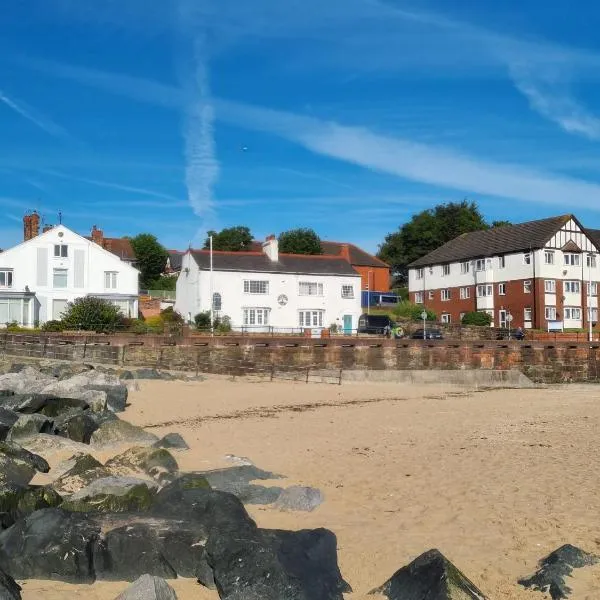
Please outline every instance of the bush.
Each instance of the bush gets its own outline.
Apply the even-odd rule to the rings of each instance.
[[[231,320],[229,316],[226,315],[220,318],[216,318],[214,321],[214,327],[216,332],[222,334],[231,332],[232,330]]]
[[[463,325],[485,326],[490,327],[492,320],[492,316],[486,312],[480,311],[475,311],[473,312],[469,312],[464,315],[461,321]]]
[[[40,329],[44,332],[60,332],[64,330],[64,325],[61,321],[55,320],[51,320],[44,323]]]
[[[78,298],[73,302],[68,304],[62,320],[63,325],[65,329],[69,329],[100,332],[111,332],[123,326],[124,318],[119,308],[103,298],[88,297]]]
[[[211,324],[210,311],[204,311],[199,313],[194,317],[194,321],[197,329],[210,329]]]
[[[165,324],[160,314],[155,316],[149,317],[145,320],[146,327],[147,329],[147,333],[163,333]]]
[[[433,311],[426,309],[423,305],[415,304],[408,302],[400,302],[393,310],[394,315],[400,319],[409,320],[417,322],[422,321],[421,315],[424,309],[427,314],[427,321],[437,321],[437,316]]]
[[[149,290],[164,291],[176,291],[177,276],[163,275],[149,283]]]
[[[149,332],[149,328],[145,321],[138,319],[129,319],[125,324],[128,332],[138,334],[145,334]]]
[[[167,323],[184,324],[184,319],[179,313],[175,311],[173,307],[169,307],[161,311],[160,316],[163,322]]]

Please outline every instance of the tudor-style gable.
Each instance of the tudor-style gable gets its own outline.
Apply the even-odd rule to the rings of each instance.
[[[545,248],[570,252],[596,253],[600,251],[596,241],[590,236],[575,217],[571,215],[569,219],[554,233],[545,245]]]

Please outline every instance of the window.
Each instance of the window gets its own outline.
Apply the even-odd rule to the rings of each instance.
[[[565,307],[564,310],[564,316],[565,320],[580,320],[581,318],[581,308],[573,307]]]
[[[545,293],[551,294],[555,294],[556,292],[556,281],[554,280],[545,280]]]
[[[590,296],[597,296],[597,283],[595,282],[590,283],[587,284],[587,295]]]
[[[422,268],[420,268],[415,270],[415,277],[418,281],[419,280],[423,279],[424,273],[424,269]]]
[[[506,283],[499,283],[498,286],[498,294],[501,295],[506,295]]]
[[[523,254],[523,260],[524,264],[529,265],[531,264],[531,252],[527,252]]]
[[[116,289],[117,287],[117,272],[105,272],[104,275],[104,281],[105,279],[104,285],[105,289]]]
[[[590,268],[596,268],[596,255],[594,254],[588,254],[587,257],[587,267]]]
[[[524,308],[524,321],[527,322],[531,322],[532,320],[532,308],[528,307]]]
[[[564,289],[565,293],[580,293],[580,282],[578,281],[565,281],[564,284]]]
[[[269,285],[267,284],[270,282],[263,280],[244,280],[244,293],[257,294],[261,294],[265,295],[268,294]]]
[[[53,288],[66,288],[68,279],[68,273],[67,269],[54,269],[53,274]]]
[[[441,300],[444,301],[449,301],[451,298],[451,293],[450,289],[442,289],[441,292]]]
[[[556,307],[551,306],[547,306],[545,309],[545,316],[546,320],[550,320],[552,321],[556,320]]]
[[[554,251],[545,251],[544,255],[545,263],[545,264],[549,265],[553,265],[554,263],[555,254]]]
[[[484,259],[477,259],[475,263],[475,270],[478,271],[482,271],[486,270],[486,260]]]
[[[415,304],[423,304],[423,292],[418,292],[416,293],[415,294]]]
[[[430,300],[434,300],[434,291],[429,291],[428,294],[428,299]]]
[[[349,299],[353,299],[354,297],[354,286],[350,285],[342,285],[341,294],[342,298]]]
[[[506,268],[505,267],[505,255],[504,257],[503,255],[498,257],[498,265],[500,269]]]
[[[460,299],[469,299],[470,297],[470,288],[468,287],[461,287],[460,290]]]
[[[588,307],[587,312],[588,322],[590,318],[593,323],[597,323],[598,319],[598,308],[594,307],[591,308],[591,318],[590,316],[590,307]]]
[[[0,270],[0,288],[11,288],[13,285],[13,270]]]
[[[469,261],[463,261],[465,262],[461,262],[461,272],[462,274],[466,274],[469,273],[470,265]]]
[[[299,323],[300,327],[323,327],[323,311],[317,310],[312,311],[299,311]]]
[[[493,296],[493,285],[489,284],[483,284],[477,286],[477,295],[478,297],[482,297]]]
[[[213,311],[221,311],[222,309],[222,298],[220,293],[213,293],[212,303],[212,307]]]
[[[448,264],[444,265],[442,265],[442,276],[446,276],[450,275],[450,265]]]
[[[243,322],[244,326],[264,326],[269,324],[269,315],[270,309],[266,308],[244,308],[243,311]]]
[[[580,264],[580,254],[574,253],[565,253],[564,256],[564,264],[570,266],[579,266]]]
[[[68,246],[63,244],[58,244],[54,245],[54,257],[59,258],[67,258],[68,256]]]
[[[525,280],[523,284],[524,288],[524,293],[531,293],[532,289],[532,284],[531,280]]]
[[[442,313],[441,316],[441,322],[445,324],[447,324],[451,323],[451,315],[447,313]]]
[[[299,282],[299,295],[304,296],[323,296],[323,283],[309,282]]]
[[[21,299],[13,298],[0,298],[0,323],[4,324],[16,322],[20,323],[23,316]]]

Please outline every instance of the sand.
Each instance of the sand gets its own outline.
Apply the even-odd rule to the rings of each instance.
[[[326,502],[312,513],[284,513],[268,507],[249,507],[250,513],[260,526],[292,529],[327,527],[338,535],[340,569],[355,591],[347,600],[366,600],[368,591],[383,583],[393,572],[427,549],[438,547],[492,599],[543,599],[543,595],[522,589],[515,581],[534,572],[538,560],[563,543],[571,543],[591,552],[600,552],[600,470],[596,467],[600,448],[600,387],[588,385],[557,386],[544,389],[473,391],[450,387],[388,384],[354,384],[336,385],[211,379],[201,382],[145,382],[130,397],[131,405],[122,417],[159,435],[174,431],[181,433],[191,448],[175,454],[182,470],[210,469],[227,465],[226,454],[249,458],[259,467],[288,476],[283,485],[303,484],[321,488]],[[81,587],[44,581],[24,582],[24,600],[71,598],[112,600],[127,584],[110,582]],[[572,600],[590,600],[599,596],[600,569],[594,567],[574,571]],[[217,593],[205,590],[192,580],[172,581],[180,599],[216,600]]]

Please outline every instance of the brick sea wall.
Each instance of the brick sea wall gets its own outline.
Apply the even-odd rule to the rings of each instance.
[[[307,369],[368,370],[474,369],[519,370],[536,382],[599,381],[600,343],[538,342],[496,342],[449,340],[427,342],[368,338],[341,338],[317,339],[282,337],[238,337],[234,336],[179,338],[156,336],[122,336],[45,334],[41,335],[0,334],[0,352],[10,356],[86,361],[126,366],[143,366],[202,372],[237,374]]]

